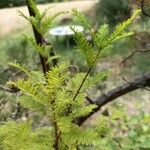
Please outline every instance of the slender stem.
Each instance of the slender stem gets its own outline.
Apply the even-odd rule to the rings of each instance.
[[[79,87],[76,92],[73,98],[73,101],[75,101],[75,100],[80,92],[80,91],[86,80],[94,66],[94,65],[96,62],[98,58],[101,51],[101,49],[99,49],[99,50],[92,65],[90,66],[87,72],[80,85],[79,86]]]
[[[37,44],[41,45],[45,44],[44,41],[45,41],[42,35],[38,32],[36,28],[32,25],[33,30],[34,34]],[[44,74],[49,70],[48,58],[47,57],[43,57],[43,56],[39,54],[40,59],[42,67]],[[30,16],[31,16],[35,17],[36,15],[36,14],[33,9],[32,9],[30,5],[29,0],[26,0],[26,2]]]
[[[54,146],[53,146],[55,150],[59,150],[59,143],[60,133],[58,127],[57,122],[54,123],[55,133],[55,141]]]
[[[73,98],[73,102],[75,100],[79,93],[82,87],[86,80],[92,69],[92,67],[90,67],[88,71],[82,81],[80,85],[75,94]]]

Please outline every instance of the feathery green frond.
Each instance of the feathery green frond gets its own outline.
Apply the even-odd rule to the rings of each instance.
[[[56,99],[54,107],[56,108],[57,115],[58,113],[60,116],[65,115],[68,110],[68,108],[69,106],[74,104],[74,102],[70,100],[72,100],[72,92],[71,91],[67,91],[65,86],[63,86],[61,90],[58,90],[60,91],[56,93],[56,98],[58,99]]]
[[[55,13],[54,15],[46,17],[46,14],[47,12],[50,8],[44,10],[43,13],[40,14],[39,10],[38,9],[33,1],[34,0],[28,0],[28,2],[31,8],[35,13],[35,16],[31,16],[29,17],[27,16],[22,12],[18,10],[19,15],[26,19],[29,23],[31,23],[38,32],[43,35],[52,27],[52,23],[55,19],[61,15],[68,13],[68,12],[63,11],[61,12]]]
[[[86,91],[86,90],[90,88],[97,83],[104,81],[107,77],[111,74],[110,71],[103,71],[99,73],[97,73],[95,74],[90,77],[89,76],[82,87],[81,91],[80,91],[81,93]],[[73,90],[76,91],[82,81],[85,76],[85,73],[80,73],[76,74],[70,81],[69,84],[69,88],[75,89]]]
[[[22,11],[18,10],[18,12],[19,16],[23,17],[23,18],[29,22],[30,22],[30,21],[29,17],[25,15]]]
[[[133,34],[133,32],[125,32],[125,29],[132,23],[135,18],[141,11],[142,10],[136,10],[132,16],[132,17],[128,19],[128,20],[124,22],[119,24],[120,25],[117,25],[114,31],[106,41],[105,46],[104,44],[103,48],[108,46],[109,45],[110,45],[114,42],[122,38],[124,38]]]
[[[83,116],[87,116],[93,109],[97,107],[97,106],[93,104],[94,105],[84,106],[79,105],[81,106],[79,107],[74,108],[71,114],[69,115],[72,115],[74,119],[76,119]],[[76,102],[78,102],[77,99]]]
[[[80,24],[86,29],[90,31],[91,31],[92,27],[92,26],[89,22],[85,15],[84,15],[81,13],[76,9],[72,9],[72,12],[73,16],[77,17],[79,24]]]
[[[36,101],[30,97],[26,95],[22,95],[19,99],[19,103],[26,108],[31,109],[29,110],[33,110],[39,112],[43,114],[46,114],[46,110],[45,106],[40,103],[37,101]]]
[[[95,129],[96,134],[97,132],[99,136],[102,137],[106,136],[110,131],[109,122],[109,118],[105,116],[102,115],[100,116],[94,121],[93,122],[91,126],[91,129],[92,127],[94,131]]]
[[[35,17],[39,19],[41,18],[40,15],[41,17],[39,9],[37,8],[36,3],[32,0],[27,0],[27,2],[28,2],[30,7],[32,10],[36,15]]]
[[[88,78],[87,79],[84,85],[84,88],[87,89],[91,87],[97,83],[103,82],[104,81],[110,76],[111,72],[109,71],[104,71],[97,73]]]
[[[113,47],[113,45],[108,45],[108,46],[100,50],[100,54],[99,54],[98,58],[104,58],[108,56],[109,56],[109,53],[110,55]]]
[[[46,45],[41,45],[37,44],[35,40],[33,38],[29,37],[28,37],[24,35],[24,37],[25,37],[27,41],[29,41],[38,53],[44,57],[48,57],[48,62],[52,62],[53,59],[57,59],[61,57],[60,55],[50,56],[50,54],[53,49],[51,45],[48,45],[44,44]]]
[[[130,36],[134,33],[132,32],[127,32],[125,31],[127,27],[131,24],[134,19],[140,12],[140,10],[137,10],[132,16],[131,18],[130,18],[126,21],[117,25],[113,33],[111,34],[109,34],[109,26],[106,24],[102,25],[98,30],[94,37],[94,40],[99,49],[103,50],[104,49],[106,48],[108,50],[111,46],[112,48],[112,44],[116,41],[123,38]]]
[[[38,53],[45,57],[48,57],[49,56],[51,49],[52,51],[52,46],[50,45],[41,45],[37,44],[35,40],[33,38],[25,36],[25,37],[33,46]]]
[[[102,49],[100,48],[103,47],[103,45],[105,45],[106,40],[109,36],[109,26],[106,24],[105,24],[101,26],[100,27],[94,37],[94,41],[98,47],[98,48]]]
[[[90,43],[89,45],[89,43],[83,34],[81,33],[76,32],[75,34],[77,46],[76,47],[77,51],[82,55],[83,55],[86,61],[90,66],[93,65],[93,64],[95,60],[96,55],[94,49]]]
[[[35,84],[30,80],[19,79],[17,82],[8,82],[13,85],[14,85],[14,86],[19,88],[25,95],[27,95],[32,98],[36,101],[42,105],[47,106],[49,104],[48,97],[48,96],[44,89],[44,86]]]
[[[67,72],[68,66],[68,64],[67,63],[63,63],[63,64],[53,67],[51,69],[48,73],[47,71],[46,77],[47,75],[47,81],[50,87],[51,86],[53,89],[54,87],[57,88],[61,87],[61,85],[63,85],[65,80],[66,80],[69,75],[69,72]]]
[[[44,34],[52,27],[52,23],[55,19],[61,15],[68,13],[64,11],[56,13],[54,15],[47,17],[46,17],[41,20],[40,29],[40,33]]]
[[[98,134],[98,132],[97,134],[94,130],[88,129],[84,129],[86,130],[82,132],[81,135],[82,136],[79,136],[78,140],[78,144],[81,145],[96,145],[100,144],[100,138]]]
[[[93,45],[89,44],[89,42],[87,41],[85,36],[81,33],[77,33],[75,34],[77,46],[78,51],[84,56],[86,61],[90,66],[94,66],[99,58],[106,56],[108,55],[110,51],[112,46],[113,46],[114,42],[126,37],[127,37],[133,34],[133,32],[127,32],[125,31],[130,24],[131,24],[134,19],[140,12],[140,10],[137,10],[132,16],[131,18],[130,18],[126,21],[117,25],[113,33],[110,34],[109,31],[109,26],[105,24],[101,26],[98,30],[96,34],[92,35],[94,34],[90,35],[93,37],[93,41],[94,41]],[[76,9],[75,11],[72,11],[79,16],[81,15],[79,14]]]
[[[8,149],[12,149],[12,150],[24,148],[23,147],[25,148],[26,144],[29,144],[30,142],[29,135],[30,137],[31,131],[31,124],[30,122],[22,123],[18,124],[14,122],[11,122],[7,123],[8,124],[2,126],[1,128],[3,128],[4,132],[8,133],[10,134],[6,136],[2,143],[3,144],[7,147],[4,148]]]
[[[26,74],[26,75],[30,76],[31,74],[31,73],[26,67],[21,65],[18,63],[14,62],[10,62],[9,65],[20,70]]]
[[[52,150],[53,141],[52,134],[53,134],[51,130],[52,129],[46,128],[42,128],[34,132],[32,130],[32,126],[31,122],[26,122],[20,123],[10,122],[3,125],[0,128],[0,129],[4,129],[3,130],[4,133],[8,133],[5,137],[2,142],[2,147],[7,150],[42,150],[40,149],[48,150]],[[1,130],[0,132],[1,135]]]
[[[31,71],[31,75],[29,76],[30,82],[31,80],[33,84],[36,85],[42,85],[40,86],[45,85],[46,85],[46,82],[45,77],[42,72],[38,71]]]
[[[70,79],[70,82],[68,84],[69,89],[73,89],[73,91],[77,91],[77,89],[82,81],[86,74],[84,73],[77,73],[77,75],[76,73],[72,79]]]

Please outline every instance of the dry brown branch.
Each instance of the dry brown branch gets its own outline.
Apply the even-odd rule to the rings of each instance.
[[[150,49],[144,49],[142,50],[136,50],[131,53],[131,54],[124,58],[121,62],[121,64],[124,64],[130,59],[137,53],[145,53],[150,52]]]
[[[91,113],[84,117],[79,118],[77,122],[79,124],[77,125],[82,125],[84,121],[90,117],[95,113],[101,109],[101,107],[111,102],[119,97],[124,95],[128,93],[136,90],[140,88],[150,87],[150,72],[148,72],[144,74],[138,77],[137,77],[131,81],[115,88],[111,90],[104,94],[103,94],[98,98],[97,99],[94,103],[97,105],[97,108],[93,109],[93,111]]]

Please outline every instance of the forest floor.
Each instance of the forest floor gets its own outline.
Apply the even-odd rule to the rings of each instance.
[[[0,37],[2,37],[8,35],[11,33],[23,28],[27,26],[27,23],[25,19],[20,17],[17,11],[18,10],[22,11],[24,14],[28,15],[28,11],[26,7],[25,6],[23,7],[18,7],[12,8],[0,9],[0,19],[1,17],[0,26]],[[39,9],[42,11],[46,8],[51,7],[49,14],[51,15],[57,12],[62,11],[70,11],[74,8],[78,9],[78,10],[86,13],[87,12],[88,12],[92,13],[92,9],[95,5],[97,1],[98,0],[91,0],[93,1],[86,0],[82,0],[80,1],[75,1],[59,3],[55,3],[40,5],[38,5]]]

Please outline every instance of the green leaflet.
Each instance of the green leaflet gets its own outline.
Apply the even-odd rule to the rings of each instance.
[[[103,46],[104,48],[108,46],[109,45],[113,45],[111,44],[118,40],[124,38],[133,34],[133,32],[125,32],[125,31],[129,25],[133,22],[134,18],[142,11],[140,10],[136,10],[132,16],[131,18],[130,18],[126,21],[117,25],[114,31],[106,41],[105,45]]]
[[[61,12],[56,13],[52,16],[49,16],[42,19],[40,23],[40,33],[45,34],[52,26],[53,21],[58,17],[61,15],[63,15],[67,13],[68,12],[63,11]]]
[[[84,33],[77,33],[75,34],[77,46],[76,47],[77,51],[84,57],[89,66],[92,66],[94,63],[96,56],[94,49],[91,44],[90,45],[86,38],[83,34]]]
[[[47,128],[43,128],[39,129],[35,132],[32,131],[32,123],[30,122],[17,123],[13,122],[10,122],[5,125],[2,125],[1,127],[3,130],[3,134],[1,130],[0,131],[0,135],[4,134],[5,132],[5,139],[4,137],[0,145],[4,146],[4,149],[7,150],[40,150],[42,149],[47,150],[51,149],[52,150],[53,140],[51,137],[52,133],[51,129]]]
[[[56,13],[52,16],[46,16],[47,13],[50,8],[44,10],[43,13],[40,13],[36,6],[36,4],[32,1],[34,0],[28,0],[28,2],[31,8],[35,14],[35,17],[31,16],[30,17],[26,16],[23,12],[19,11],[18,10],[19,15],[26,19],[29,23],[31,23],[38,32],[44,36],[44,35],[52,26],[53,21],[58,17],[61,15],[68,13],[64,11]]]
[[[101,26],[100,27],[94,37],[94,41],[99,48],[101,48],[105,45],[106,41],[106,40],[109,36],[109,25],[105,24]]]
[[[45,45],[47,44],[43,45],[38,45],[34,39],[26,36],[24,37],[28,40],[26,41],[29,41],[38,53],[44,57],[49,57],[50,53],[52,50],[52,46],[50,45]]]
[[[18,69],[26,74],[26,75],[30,76],[31,74],[31,73],[26,67],[21,65],[18,63],[14,62],[10,62],[9,65],[13,67]]]
[[[97,83],[99,83],[107,79],[107,77],[111,74],[110,71],[103,71],[99,73],[96,73],[93,75],[87,78],[87,79],[82,87],[81,92],[81,93],[86,91],[88,89],[95,85]],[[85,73],[79,73],[75,75],[70,81],[69,85],[70,85],[69,87],[74,89],[74,91],[76,91],[82,81],[85,76]]]
[[[17,82],[9,82],[10,84],[15,86],[16,87],[17,87],[26,95],[32,98],[36,101],[43,105],[45,105],[45,106],[49,104],[49,99],[47,94],[44,88],[45,88],[44,86],[39,84],[40,85],[34,85],[34,83],[30,80],[19,79]]]
[[[80,24],[86,28],[84,29],[88,29],[86,30],[91,31],[92,27],[92,26],[88,20],[83,14],[78,11],[76,10],[78,9],[72,9],[72,15],[76,17],[78,20],[79,24]]]
[[[37,101],[36,101],[30,97],[25,95],[24,95],[20,97],[19,100],[20,104],[26,108],[31,109],[29,110],[33,110],[39,112],[43,114],[46,114],[46,109],[44,105]]]

